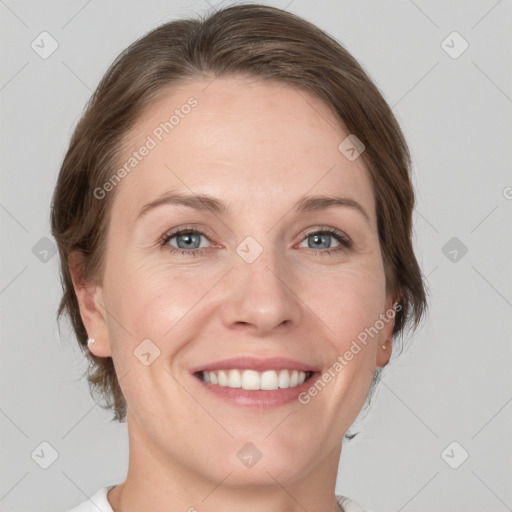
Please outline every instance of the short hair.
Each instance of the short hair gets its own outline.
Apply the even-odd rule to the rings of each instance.
[[[255,4],[238,4],[192,19],[175,20],[159,26],[134,42],[116,58],[99,83],[74,131],[61,166],[52,201],[51,228],[59,250],[61,280],[63,292],[57,315],[67,312],[80,346],[90,363],[87,376],[92,396],[98,393],[106,402],[104,408],[113,410],[115,420],[122,421],[126,418],[127,406],[116,375],[112,357],[96,357],[87,350],[87,333],[82,320],[69,266],[69,255],[76,251],[80,256],[80,274],[84,281],[101,283],[108,225],[115,191],[100,199],[92,192],[107,182],[120,163],[124,138],[154,99],[166,93],[175,85],[196,79],[236,76],[244,76],[282,82],[309,92],[327,105],[348,133],[356,136],[366,146],[361,156],[369,171],[375,197],[378,232],[386,280],[386,292],[400,298],[392,334],[403,333],[405,326],[416,328],[426,308],[426,293],[420,269],[414,253],[412,239],[412,218],[414,194],[410,178],[410,153],[398,123],[379,90],[353,56],[336,40],[314,25],[292,13],[273,7]]]

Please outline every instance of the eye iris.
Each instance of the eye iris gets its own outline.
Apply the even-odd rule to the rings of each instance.
[[[182,233],[177,236],[178,247],[183,249],[184,248],[199,248],[200,242],[200,235],[192,233]],[[181,241],[185,240],[185,245],[181,245]]]
[[[323,233],[321,234],[315,234],[310,236],[310,241],[312,237],[313,241],[314,240],[313,244],[309,243],[309,248],[329,248],[330,246],[330,242],[329,237],[331,237],[331,235],[327,233]]]

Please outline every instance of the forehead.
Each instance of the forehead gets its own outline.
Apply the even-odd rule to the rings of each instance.
[[[312,94],[284,83],[243,77],[230,77],[193,81],[173,87],[153,101],[136,123],[125,139],[122,166],[131,159],[134,166],[119,186],[117,202],[122,203],[124,208],[137,209],[166,190],[177,190],[187,193],[208,193],[244,208],[244,204],[267,206],[289,200],[293,202],[309,193],[336,193],[350,196],[366,204],[367,210],[373,217],[373,193],[367,170],[362,157],[350,162],[338,147],[349,134],[329,107]]]

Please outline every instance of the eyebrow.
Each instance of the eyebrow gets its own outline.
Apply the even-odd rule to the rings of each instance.
[[[339,206],[353,208],[363,216],[368,224],[371,225],[371,220],[369,215],[360,203],[350,198],[318,195],[319,196],[314,196],[306,197],[300,200],[295,204],[294,209],[298,212],[304,212],[315,211],[329,208],[335,206]]]
[[[138,220],[150,211],[163,205],[179,205],[184,206],[201,211],[208,211],[217,214],[224,215],[228,215],[230,211],[230,207],[215,197],[203,194],[194,195],[190,195],[168,192],[156,199],[144,205],[137,217]],[[371,224],[370,216],[362,206],[356,201],[350,198],[342,197],[319,195],[302,198],[296,202],[292,209],[300,213],[323,210],[335,206],[352,208],[359,212],[365,219],[368,224]]]

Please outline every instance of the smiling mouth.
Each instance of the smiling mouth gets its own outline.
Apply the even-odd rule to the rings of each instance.
[[[209,385],[232,388],[240,388],[245,390],[254,391],[264,390],[269,391],[298,387],[311,378],[314,372],[287,369],[258,371],[249,369],[225,369],[227,370],[201,371],[194,373],[197,378]]]

